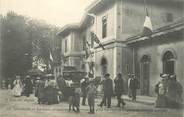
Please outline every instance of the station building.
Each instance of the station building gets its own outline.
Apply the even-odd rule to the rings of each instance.
[[[92,62],[94,63],[94,77],[103,77],[105,73],[110,73],[113,80],[118,73],[122,73],[124,81],[126,82],[125,89],[127,89],[128,75],[134,73],[140,82],[139,94],[150,96],[154,96],[154,86],[160,79],[160,73],[177,74],[177,80],[184,86],[184,60],[184,37],[183,33],[184,25],[184,20],[183,16],[184,12],[184,1],[180,0],[146,0],[146,4],[143,0],[95,0],[91,5],[86,8],[86,13],[80,23],[67,25],[59,32],[62,42],[62,50],[64,54],[64,65],[69,65],[76,66],[77,68],[86,70],[87,68],[85,64]],[[153,33],[149,36],[142,36],[143,25],[145,20],[146,14],[145,8],[147,8],[153,27]],[[105,49],[102,49],[91,37],[91,32],[95,33]],[[90,51],[90,55],[86,61],[85,56],[86,40]]]

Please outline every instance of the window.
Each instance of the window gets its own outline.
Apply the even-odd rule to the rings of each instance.
[[[58,69],[59,75],[61,73],[61,69],[59,67]]]
[[[67,52],[67,39],[65,39],[65,52]]]
[[[58,73],[58,69],[56,67],[56,75]]]
[[[126,8],[124,9],[126,16],[131,16],[132,14],[132,10],[130,8]]]
[[[126,72],[129,73],[130,73],[130,71],[129,64],[126,64]]]
[[[175,58],[172,52],[168,51],[164,54],[163,59],[163,73],[170,74],[174,74],[175,70],[174,71],[175,62]]]
[[[86,36],[83,36],[83,50],[86,50]]]
[[[102,19],[102,38],[106,38],[107,36],[107,16],[104,16]]]
[[[107,60],[105,57],[102,57],[101,62],[101,75],[104,76],[105,76],[105,75],[107,72],[107,63],[108,65]]]
[[[172,22],[173,20],[173,14],[171,13],[166,13],[166,21],[168,22]]]

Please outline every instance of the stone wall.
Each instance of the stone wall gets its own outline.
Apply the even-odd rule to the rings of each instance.
[[[150,95],[155,95],[154,91],[154,87],[156,83],[160,80],[160,73],[163,73],[163,63],[162,59],[165,52],[167,51],[171,51],[176,55],[175,68],[175,72],[177,76],[178,81],[184,86],[184,78],[183,80],[184,74],[184,60],[183,62],[184,54],[184,38],[183,34],[179,33],[179,34],[177,33],[175,34],[163,37],[161,37],[154,41],[151,41],[151,40],[138,43],[137,45],[134,45],[135,47],[137,57],[136,58],[136,73],[139,78],[140,76],[140,61],[143,56],[143,55],[147,55],[151,57],[150,68]]]
[[[123,1],[120,5],[122,6],[119,8],[121,17],[120,17],[122,20],[121,26],[122,30],[121,35],[121,40],[126,40],[127,38],[141,33],[143,29],[143,25],[145,20],[146,13],[144,3],[143,5],[143,0],[123,0]],[[166,25],[168,25],[174,22],[179,20],[183,17],[184,11],[184,6],[183,2],[174,1],[164,0],[166,1],[160,0],[146,0],[147,4],[146,6],[148,10],[149,15],[151,19],[153,27],[153,29],[156,29]]]

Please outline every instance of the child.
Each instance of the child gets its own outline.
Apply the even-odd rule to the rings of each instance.
[[[88,103],[90,110],[89,114],[94,114],[95,112],[95,100],[96,92],[96,88],[93,81],[90,81],[90,83],[88,87],[87,88],[87,93],[88,91],[87,95],[88,99]]]
[[[80,86],[76,86],[75,89],[74,96],[74,100],[73,105],[75,109],[76,107],[76,110],[74,109],[75,112],[80,112],[80,107],[79,109],[80,105],[80,98],[81,90]]]
[[[68,97],[69,109],[69,113],[71,110],[71,106],[73,109],[73,111],[75,111],[74,108],[74,104],[73,106],[74,100],[74,94],[75,96],[74,91],[75,90],[74,87],[69,87],[68,89],[69,99]]]

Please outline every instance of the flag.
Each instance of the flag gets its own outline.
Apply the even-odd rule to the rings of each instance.
[[[86,43],[88,46],[89,48],[91,46],[87,40]]]
[[[53,58],[51,52],[50,53],[50,59],[53,63]]]
[[[49,61],[48,68],[50,71],[52,69],[51,64]]]
[[[105,50],[104,46],[102,44],[99,39],[95,33],[91,32],[91,39],[97,43],[97,45],[98,43],[100,47],[104,50]]]
[[[37,49],[39,50],[42,49],[38,46],[39,45],[34,42],[32,42],[32,45],[33,49]]]
[[[147,36],[151,35],[153,31],[152,24],[150,17],[149,17],[147,9],[146,10],[146,15],[145,19],[144,26],[142,34],[143,36]]]
[[[90,54],[86,48],[85,51],[85,57],[88,58]]]

